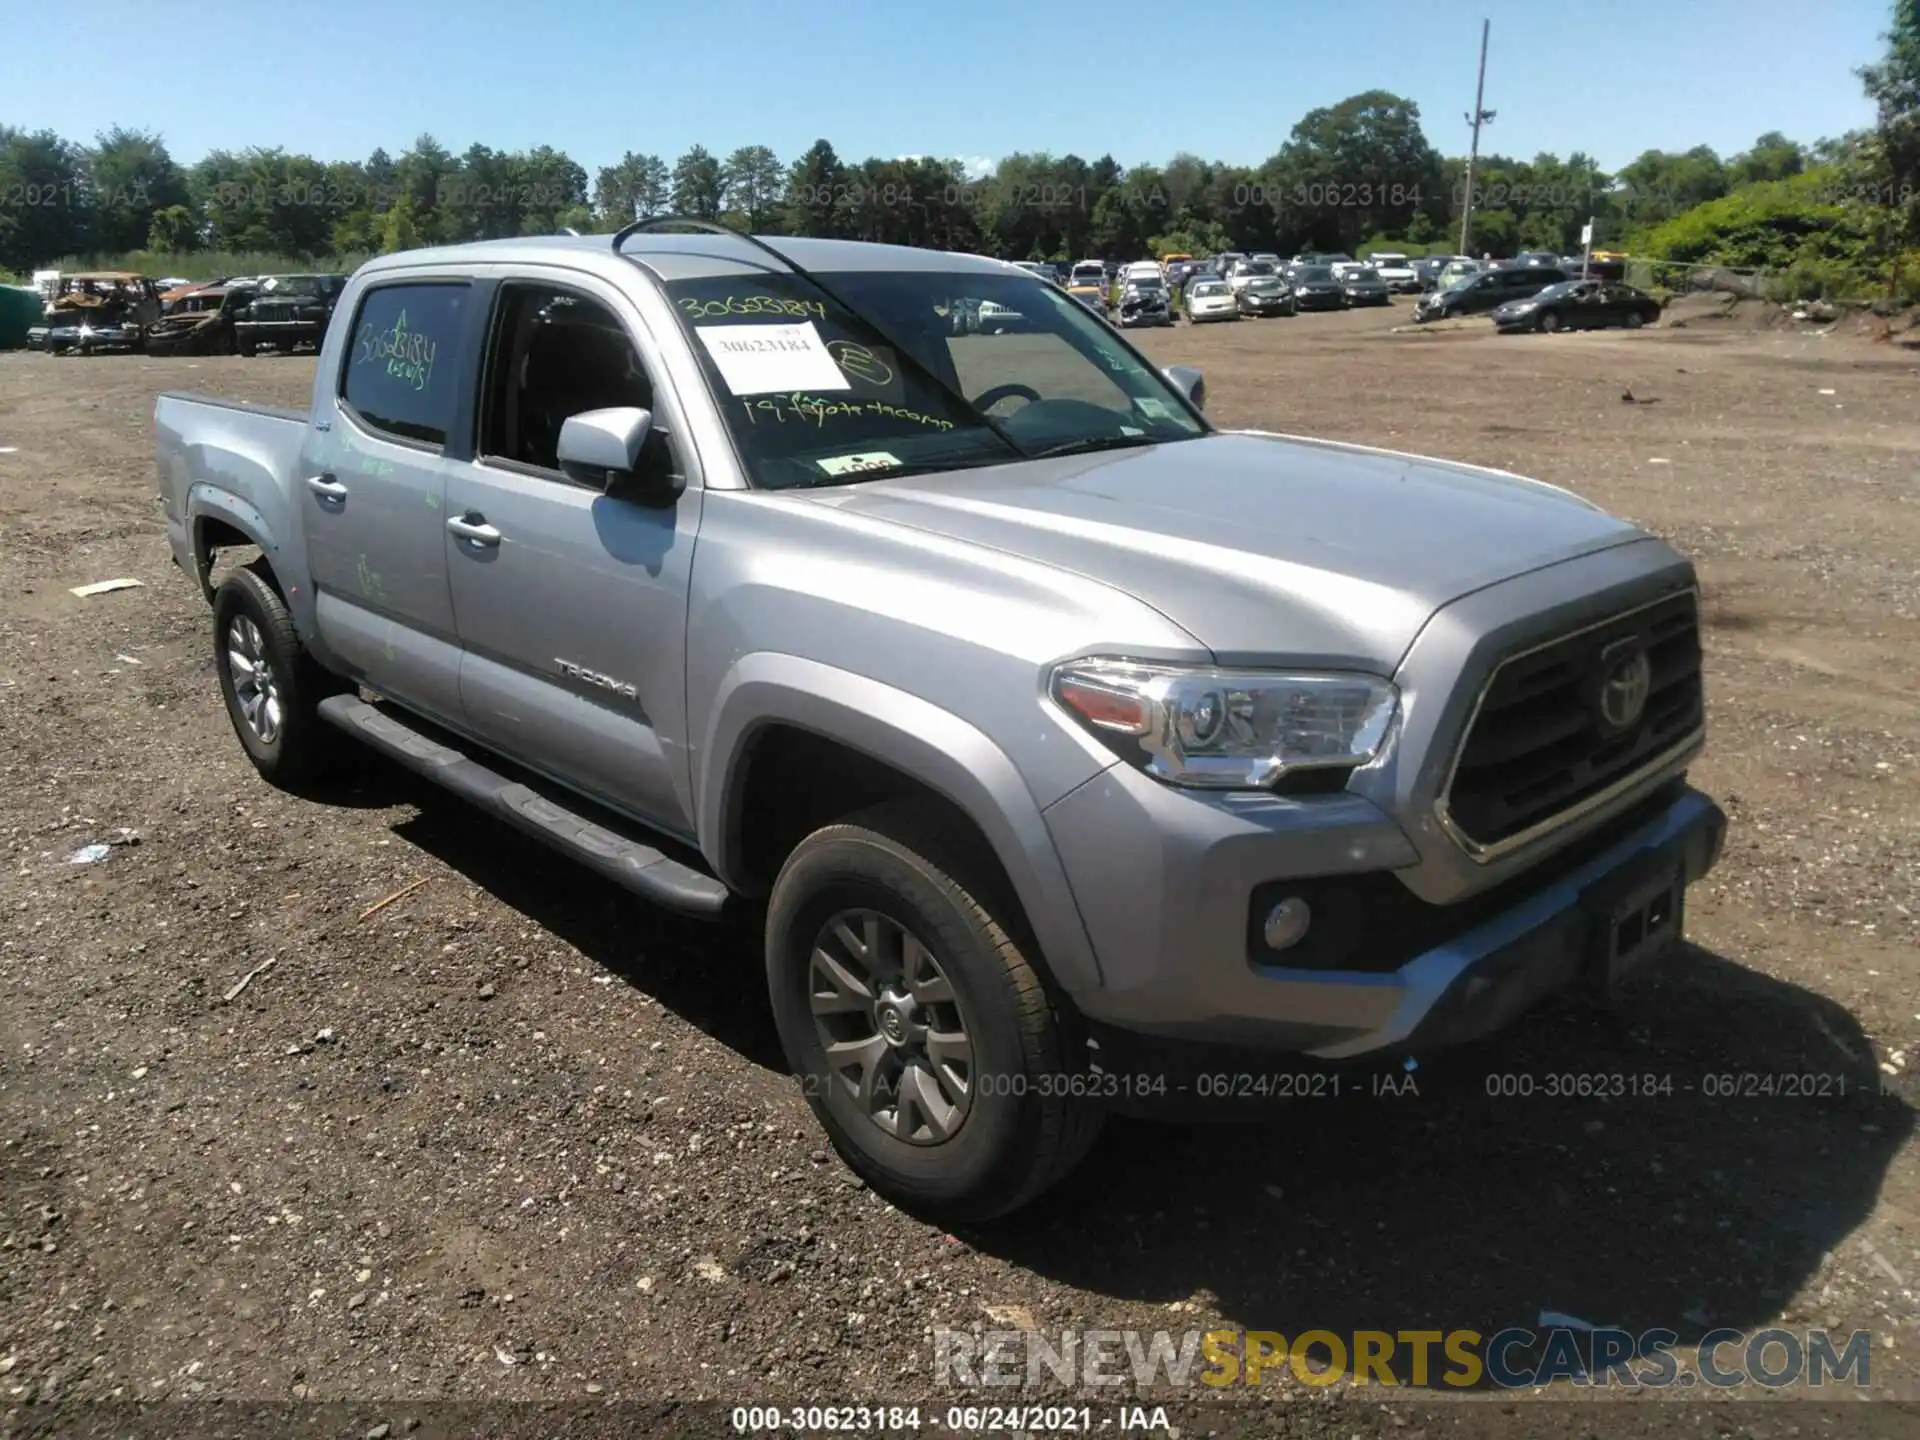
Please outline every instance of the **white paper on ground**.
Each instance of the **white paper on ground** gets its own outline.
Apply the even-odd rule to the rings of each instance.
[[[70,593],[81,598],[87,598],[96,595],[129,588],[141,587],[144,582],[133,578],[119,578],[71,588]]]
[[[721,373],[722,380],[736,396],[786,391],[846,391],[852,387],[827,349],[812,321],[793,324],[745,324],[696,327],[696,332]]]

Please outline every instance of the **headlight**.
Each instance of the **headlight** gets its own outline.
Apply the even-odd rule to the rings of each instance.
[[[1513,313],[1525,313],[1538,308],[1537,302],[1531,301],[1521,301],[1502,308],[1507,308]]]
[[[1397,712],[1398,692],[1390,682],[1362,674],[1237,671],[1140,663],[1114,659],[1088,659],[1059,666],[1052,675],[1052,696],[1112,748],[1164,782],[1182,786],[1225,789],[1266,788],[1298,769],[1357,768],[1375,758],[1386,745]]]

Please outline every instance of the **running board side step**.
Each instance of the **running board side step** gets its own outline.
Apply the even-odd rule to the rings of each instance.
[[[691,868],[650,847],[620,835],[412,728],[401,718],[346,694],[323,699],[317,708],[321,717],[421,776],[555,848],[626,889],[664,907],[705,918],[719,915],[729,894],[720,880]]]

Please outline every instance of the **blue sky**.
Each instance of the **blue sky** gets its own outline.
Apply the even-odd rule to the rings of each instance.
[[[847,159],[918,154],[990,159],[1019,148],[1157,162],[1185,149],[1209,158],[1254,164],[1276,150],[1303,112],[1373,87],[1415,99],[1430,140],[1445,153],[1464,153],[1481,18],[1492,20],[1484,149],[1520,157],[1584,149],[1614,170],[1645,149],[1709,144],[1728,155],[1771,128],[1806,142],[1872,122],[1853,69],[1879,55],[1892,10],[1887,0],[1483,0],[1463,6],[1425,0],[1037,6],[1012,0],[848,0],[809,6],[786,0],[331,0],[323,6],[294,0],[71,0],[11,6],[0,51],[0,123],[88,140],[112,123],[161,131],[177,159],[190,162],[212,148],[275,144],[328,159],[363,158],[378,145],[396,154],[426,130],[456,152],[475,141],[510,150],[551,142],[592,171],[630,149],[674,157],[695,142],[717,152],[764,142],[786,161],[823,136]],[[97,24],[106,50],[75,72],[76,42]]]

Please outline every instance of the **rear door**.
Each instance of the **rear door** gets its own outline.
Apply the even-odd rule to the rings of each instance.
[[[459,649],[447,576],[444,504],[448,476],[469,456],[476,293],[470,278],[398,276],[378,279],[361,292],[346,343],[321,358],[329,373],[296,486],[321,632],[328,650],[355,678],[438,719],[453,722],[459,717]]]
[[[687,426],[644,317],[621,290],[581,272],[530,267],[500,280],[485,334],[473,462],[451,473],[445,515],[461,529],[442,534],[462,655],[460,688],[466,728],[505,753],[661,829],[690,837],[693,830],[685,715],[686,611],[702,493]],[[655,425],[643,463],[670,466],[687,478],[687,488],[672,508],[649,508],[571,479],[559,470],[554,449],[565,417],[588,410],[631,405],[651,410]]]

